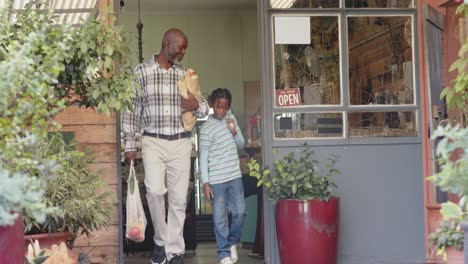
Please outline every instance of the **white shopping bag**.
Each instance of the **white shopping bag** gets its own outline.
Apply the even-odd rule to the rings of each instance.
[[[128,188],[127,192],[126,213],[126,238],[133,241],[138,242],[143,242],[145,239],[145,231],[147,222],[142,204],[137,180],[134,166],[133,161],[131,161],[130,168],[129,176],[127,180],[127,184]]]

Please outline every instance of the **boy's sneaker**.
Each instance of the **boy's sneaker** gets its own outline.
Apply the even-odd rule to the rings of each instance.
[[[170,261],[170,264],[184,264],[184,263],[183,259],[181,255],[174,255]]]
[[[234,263],[231,259],[230,257],[227,257],[223,258],[220,262],[220,264],[232,264]]]
[[[235,244],[230,247],[231,257],[230,257],[232,261],[232,263],[236,263],[238,260],[238,256],[236,248],[236,245]]]
[[[152,263],[153,264],[165,264],[166,262],[166,258],[165,247],[163,246],[159,246],[155,244],[155,247],[153,251],[151,259]]]

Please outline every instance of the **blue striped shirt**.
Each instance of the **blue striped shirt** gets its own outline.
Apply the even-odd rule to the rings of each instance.
[[[237,148],[242,148],[245,142],[241,131],[234,116],[231,114],[226,116],[235,120],[237,135],[234,137],[228,128],[226,118],[221,120],[217,119],[212,115],[209,116],[207,121],[201,126],[199,142],[200,162],[200,166],[201,178],[203,183],[209,182],[211,184],[216,184],[226,182],[242,176],[240,169],[238,151],[237,153]]]

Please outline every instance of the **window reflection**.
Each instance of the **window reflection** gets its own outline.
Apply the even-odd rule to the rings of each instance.
[[[340,0],[270,0],[271,8],[279,8],[283,9],[292,8],[338,8],[340,4]],[[414,7],[412,0],[345,0],[345,7],[350,8],[408,8]]]
[[[346,0],[344,5],[348,8],[404,8],[413,7],[412,0]]]
[[[389,111],[387,112],[353,112],[348,114],[349,124],[349,133],[351,137],[376,137],[389,136],[393,137],[398,136],[417,136],[416,119],[415,111]]]
[[[274,8],[338,8],[340,0],[270,0],[271,7]]]
[[[276,44],[274,52],[275,74],[275,89],[300,88],[301,94],[301,105],[338,104],[341,102],[340,87],[338,22],[338,17],[310,17],[311,35],[311,44]]]
[[[414,104],[412,46],[411,17],[349,17],[348,22],[349,72],[350,102],[354,105],[360,105],[383,104],[389,105],[400,104]]]
[[[274,115],[275,138],[302,138],[325,137],[343,137],[343,119],[341,113],[282,113]]]

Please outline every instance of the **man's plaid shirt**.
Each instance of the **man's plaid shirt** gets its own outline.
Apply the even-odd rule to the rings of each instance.
[[[126,111],[123,118],[123,127],[124,137],[126,142],[125,147],[126,152],[136,150],[135,135],[136,132],[145,132],[168,135],[172,135],[185,132],[182,121],[181,100],[181,96],[178,88],[177,81],[184,78],[185,70],[183,66],[179,64],[175,64],[167,70],[162,67],[155,61],[156,55],[152,59],[137,65],[135,72],[137,75],[137,81],[141,87],[141,89],[136,98],[133,99],[134,112]],[[202,118],[208,115],[209,107],[205,98],[201,99],[199,108],[195,113],[197,117]]]

